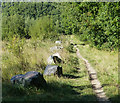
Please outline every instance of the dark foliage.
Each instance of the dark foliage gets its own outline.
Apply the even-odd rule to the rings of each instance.
[[[118,39],[119,27],[118,29],[119,21],[120,9],[119,2],[105,2],[107,3],[101,2],[72,2],[74,3],[68,2],[55,3],[45,2],[32,2],[34,3],[26,2],[27,3],[21,2],[9,2],[4,3],[6,2],[2,3],[2,14],[3,18],[2,23],[2,37],[3,39],[7,39],[11,37],[13,37],[13,35],[18,35],[22,38],[27,36],[28,40],[29,39],[27,35],[29,35],[32,37],[38,37],[42,39],[50,38],[52,39],[57,33],[68,35],[79,35],[80,39],[80,40],[87,41],[91,46],[95,46],[99,49],[108,48],[111,50],[113,50],[118,47]]]

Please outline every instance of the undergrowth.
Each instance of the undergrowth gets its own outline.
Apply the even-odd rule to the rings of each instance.
[[[69,52],[66,48],[70,45],[68,41],[66,41],[67,37],[62,37],[62,36],[58,38],[62,41],[63,49],[59,51],[56,51],[50,52],[50,47],[55,46],[55,42],[50,40],[51,39],[46,39],[46,41],[42,41],[38,39],[33,40],[35,39],[24,40],[24,42],[22,42],[18,37],[16,40],[14,47],[10,48],[9,49],[8,44],[12,45],[12,41],[10,42],[4,42],[3,40],[3,45],[2,50],[3,48],[2,62],[2,66],[3,76],[2,74],[3,82],[3,101],[20,101],[24,102],[35,101],[51,101],[49,100],[56,101],[75,101],[96,101],[96,98],[94,93],[93,93],[91,85],[89,81],[88,77],[83,61],[82,61],[77,58],[75,53],[71,52]],[[23,74],[29,71],[37,71],[43,74],[44,70],[47,65],[47,58],[51,55],[56,52],[60,53],[61,57],[64,62],[65,63],[59,65],[62,66],[63,70],[63,75],[60,79],[56,76],[44,76],[44,77],[47,82],[47,87],[37,90],[36,87],[31,87],[25,88],[18,85],[12,85],[10,82],[11,77],[18,74]],[[21,44],[21,42],[23,43],[21,52],[17,53],[15,48],[20,49],[18,44]],[[86,96],[88,99],[86,100]],[[58,40],[57,37],[56,40]],[[14,42],[14,37],[13,40]],[[78,69],[75,68],[80,68]]]

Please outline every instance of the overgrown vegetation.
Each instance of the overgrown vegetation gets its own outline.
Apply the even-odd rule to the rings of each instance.
[[[80,52],[85,58],[89,60],[92,65],[98,73],[98,78],[102,84],[105,91],[107,95],[111,101],[118,100],[117,97],[118,96],[117,92],[119,86],[117,82],[118,81],[117,64],[118,63],[116,51],[112,51],[118,49],[118,35],[119,27],[118,29],[119,21],[119,11],[120,9],[119,2],[62,2],[58,3],[42,2],[7,2],[2,2],[2,50],[2,67],[3,75],[2,73],[3,87],[3,101],[22,101],[26,102],[31,101],[38,101],[55,100],[64,101],[69,100],[88,101],[96,101],[96,98],[91,86],[84,62],[76,57],[76,50],[73,44],[69,43],[72,42],[79,45]],[[56,46],[54,42],[57,40],[61,40],[64,48],[60,51],[58,51],[60,54],[64,63],[59,65],[63,67],[63,77],[59,78],[56,76],[46,76],[44,77],[48,84],[48,88],[41,89],[37,90],[36,88],[24,88],[16,85],[14,86],[10,84],[10,80],[12,76],[19,74],[23,74],[29,71],[37,71],[43,73],[47,64],[47,59],[52,53],[56,53],[56,51],[50,53],[50,47]],[[104,51],[103,50],[109,50],[112,52]],[[97,49],[102,49],[101,51]],[[92,47],[96,47],[96,49]]]
[[[83,61],[79,61],[79,59],[77,58],[75,53],[70,53],[68,52],[65,47],[62,51],[58,51],[65,62],[61,65],[63,69],[63,77],[59,78],[56,76],[44,76],[44,77],[47,82],[47,88],[37,90],[35,87],[25,88],[18,85],[12,85],[10,82],[11,77],[18,74],[23,74],[29,71],[37,71],[41,73],[43,73],[47,64],[47,58],[51,55],[50,48],[51,47],[55,44],[49,40],[45,42],[38,40],[34,43],[34,38],[32,41],[32,39],[24,42],[24,43],[21,54],[22,53],[22,57],[18,55],[17,54],[16,56],[17,52],[12,52],[17,50],[15,49],[12,50],[8,48],[7,42],[3,42],[3,57],[2,61],[3,63],[2,67],[3,75],[2,74],[3,82],[3,101],[14,101],[19,101],[28,102],[32,100],[33,101],[46,101],[52,100],[63,101],[67,100],[68,101],[73,100],[82,101],[96,101],[96,99],[91,87],[85,67]],[[64,45],[67,47],[69,44],[67,46],[67,40],[61,42],[66,42]],[[25,58],[21,64],[21,58],[23,57]],[[17,45],[20,41],[15,43],[17,47]],[[75,67],[81,68],[78,70]],[[86,100],[86,95],[88,99],[89,100]]]
[[[100,49],[115,50],[118,46],[118,37],[119,27],[118,29],[119,22],[119,18],[120,12],[119,14],[120,7],[118,2],[105,2],[107,3],[101,2],[93,2],[95,3],[89,2],[83,2],[85,3],[80,2],[76,2],[56,3],[52,3],[48,2],[44,3],[35,3],[37,2],[31,3],[16,2],[12,3],[2,3],[3,17],[2,30],[3,34],[2,39],[7,39],[14,36],[14,35],[18,35],[23,38],[27,35],[31,35],[33,37],[38,37],[41,39],[49,38],[51,37],[52,38],[59,33],[61,34],[72,35],[79,35],[77,36],[81,39],[80,40],[86,41],[92,45],[90,46],[94,46]]]
[[[118,80],[119,82],[118,63],[118,52],[110,52],[101,50],[101,51],[91,47],[87,44],[88,45],[78,45],[79,51],[80,49],[80,54],[89,61],[89,62],[96,71],[97,73],[98,78],[100,81],[106,94],[110,99],[113,103],[118,103],[119,101],[120,94],[119,93],[119,85]],[[73,36],[74,43],[80,42],[79,41],[76,36]]]

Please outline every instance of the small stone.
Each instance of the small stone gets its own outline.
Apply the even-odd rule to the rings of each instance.
[[[61,63],[62,61],[59,57],[55,56],[53,56],[54,63],[56,64],[57,63]]]
[[[51,47],[50,50],[51,51],[53,52],[54,50],[58,50],[57,46],[53,46],[55,47]]]
[[[57,44],[61,44],[63,42],[59,41],[54,42]]]
[[[56,53],[51,56],[56,56],[61,59],[61,57],[59,53]]]

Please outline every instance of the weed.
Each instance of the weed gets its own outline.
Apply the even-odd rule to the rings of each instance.
[[[75,53],[76,52],[74,48],[74,45],[73,44],[69,44],[69,47],[68,45],[67,50],[71,53]]]

